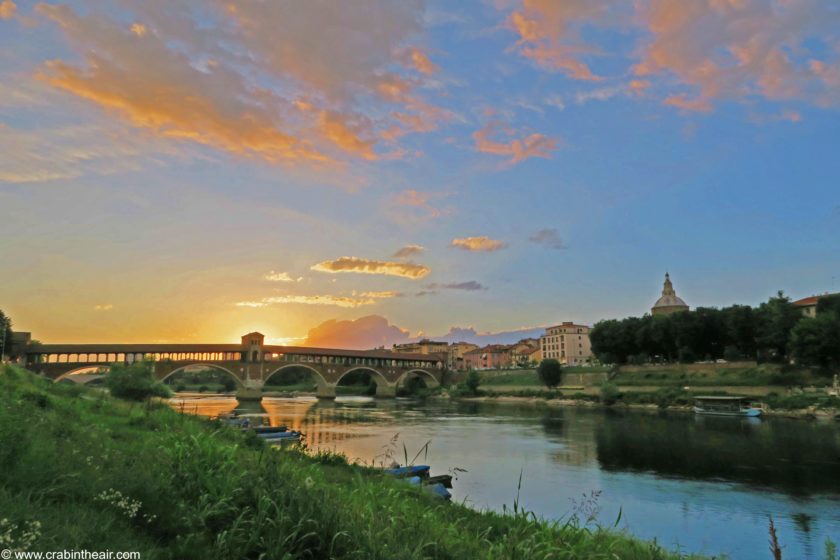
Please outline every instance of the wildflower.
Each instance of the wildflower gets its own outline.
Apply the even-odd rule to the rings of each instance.
[[[305,485],[307,489],[312,488],[314,485],[315,484],[313,479],[311,477],[307,477],[304,482]]]

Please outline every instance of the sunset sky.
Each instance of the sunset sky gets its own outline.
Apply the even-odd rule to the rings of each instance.
[[[757,304],[781,289],[795,298],[840,289],[840,4],[824,0],[440,1],[373,0],[284,2],[155,0],[48,3],[0,0],[0,309],[41,342],[236,341],[245,331],[260,330],[273,343],[375,346],[423,335],[469,338],[471,331],[493,333],[643,314],[658,296],[667,270],[679,295],[691,305]]]

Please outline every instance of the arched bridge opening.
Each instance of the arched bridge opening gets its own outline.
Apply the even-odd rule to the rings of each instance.
[[[192,392],[205,393],[232,393],[244,387],[242,380],[235,373],[224,367],[217,364],[207,363],[198,363],[180,366],[165,373],[160,377],[160,381],[168,386],[176,393]]]

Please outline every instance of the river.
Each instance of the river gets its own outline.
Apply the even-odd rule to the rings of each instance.
[[[238,403],[233,399],[206,399],[190,401],[185,410],[212,416],[235,409],[260,421],[302,431],[310,448],[334,450],[365,463],[384,464],[394,459],[402,463],[420,453],[417,464],[432,464],[432,475],[463,468],[454,484],[454,498],[475,508],[500,510],[515,504],[546,518],[565,519],[572,514],[610,528],[618,520],[618,527],[640,538],[654,540],[668,548],[711,555],[726,554],[732,559],[768,558],[768,520],[772,515],[786,559],[821,559],[828,536],[840,546],[840,423],[813,422],[777,418],[753,419],[700,417],[681,413],[618,412],[610,410],[448,401],[348,397],[322,402],[312,398],[278,399]]]

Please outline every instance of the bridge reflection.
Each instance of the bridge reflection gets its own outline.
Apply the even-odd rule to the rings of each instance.
[[[309,447],[316,450],[320,449],[331,450],[339,443],[370,436],[369,427],[393,423],[393,416],[384,410],[371,411],[376,408],[376,402],[368,397],[340,397],[337,403],[320,401],[315,398],[283,398],[265,397],[260,401],[240,401],[231,397],[209,397],[191,398],[170,398],[169,405],[176,411],[213,418],[229,414],[236,410],[240,416],[252,418],[255,424],[267,424],[273,426],[287,426],[289,430],[302,432]],[[350,451],[348,456],[356,456]]]

